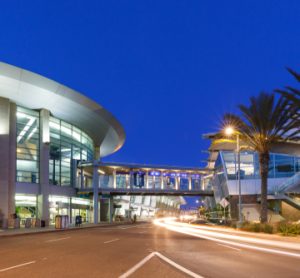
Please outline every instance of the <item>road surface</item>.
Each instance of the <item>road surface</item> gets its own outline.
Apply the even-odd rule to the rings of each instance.
[[[178,226],[172,222],[161,222],[155,224],[145,224],[103,227],[56,233],[36,234],[14,237],[0,237],[0,277],[91,277],[173,277],[266,277],[300,277],[300,245],[292,242],[260,240],[246,234],[240,238],[230,234],[219,231],[200,229],[194,231],[192,226]]]

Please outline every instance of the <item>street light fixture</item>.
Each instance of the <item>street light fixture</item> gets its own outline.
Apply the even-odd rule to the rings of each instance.
[[[240,169],[240,142],[239,133],[231,126],[226,126],[224,130],[225,135],[230,136],[234,134],[236,135],[236,150],[238,162],[238,167],[237,178],[238,182],[239,198],[238,206],[239,210],[239,216],[238,227],[241,227],[243,222],[242,211],[242,203],[241,192],[241,188]]]

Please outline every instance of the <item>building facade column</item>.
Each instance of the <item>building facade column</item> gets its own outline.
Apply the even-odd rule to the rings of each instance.
[[[92,184],[93,188],[93,216],[94,224],[98,224],[100,220],[99,207],[99,195],[100,179],[98,169],[98,161],[99,163],[101,158],[100,153],[100,148],[99,146],[95,146],[94,149],[94,153],[93,172]]]
[[[40,112],[40,153],[39,172],[40,176],[39,194],[37,200],[37,218],[45,222],[45,226],[48,226],[50,218],[49,211],[49,193],[50,189],[49,180],[49,168],[50,136],[49,124],[50,116],[50,112],[43,108]]]
[[[98,224],[99,222],[99,175],[98,171],[97,160],[94,161],[93,170],[93,199],[94,217],[94,224]]]
[[[5,98],[0,98],[0,157],[1,155],[0,164],[0,227],[4,228],[4,229],[8,227],[8,221],[15,212],[15,198],[16,166],[16,105]]]

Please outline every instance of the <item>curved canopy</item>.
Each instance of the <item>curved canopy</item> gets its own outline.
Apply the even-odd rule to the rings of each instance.
[[[76,126],[88,134],[93,140],[96,147],[100,146],[100,151],[101,157],[108,155],[118,150],[124,144],[125,138],[125,133],[123,128],[113,115],[95,102],[81,94],[63,85],[42,76],[23,69],[0,62],[0,96],[9,99],[18,105],[33,109],[46,109],[50,111],[53,116],[65,121]]]

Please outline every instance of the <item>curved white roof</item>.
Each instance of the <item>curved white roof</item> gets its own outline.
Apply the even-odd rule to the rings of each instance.
[[[0,97],[7,98],[18,105],[33,109],[46,109],[50,111],[53,116],[65,121],[76,126],[85,132],[93,139],[96,146],[100,146],[101,157],[111,154],[121,148],[125,140],[125,133],[123,128],[113,115],[95,102],[81,94],[63,85],[42,76],[23,69],[0,62]]]

